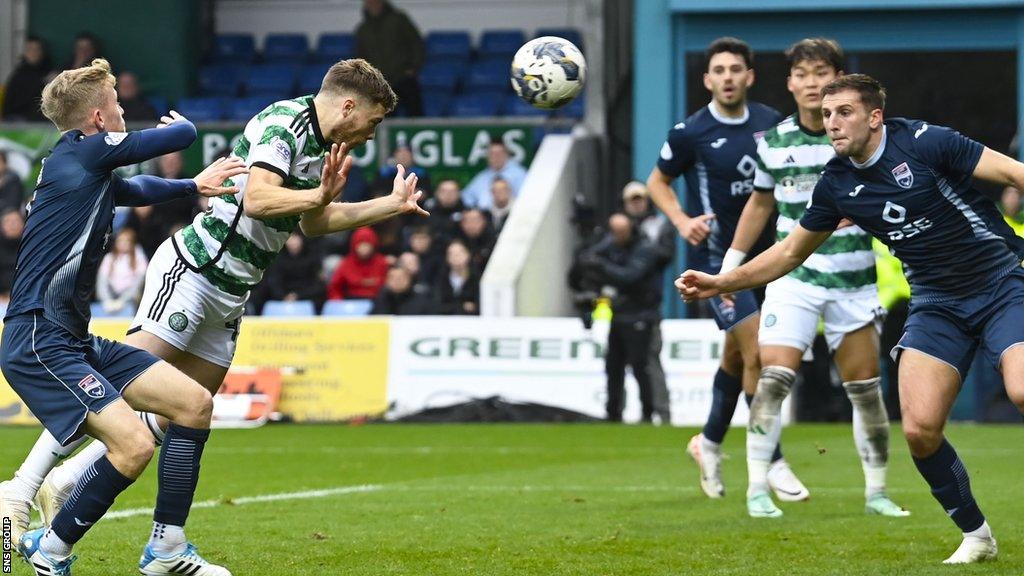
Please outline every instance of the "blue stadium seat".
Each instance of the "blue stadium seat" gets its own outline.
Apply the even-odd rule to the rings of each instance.
[[[498,115],[499,109],[499,105],[501,98],[494,93],[483,92],[479,93],[467,94],[456,97],[451,105],[449,112],[450,116],[463,117],[485,117]]]
[[[437,90],[452,92],[456,90],[463,75],[463,70],[460,66],[436,61],[433,61],[426,64],[420,71],[419,77],[421,86],[425,92]]]
[[[247,96],[287,93],[294,90],[299,70],[298,66],[287,64],[265,64],[251,67],[245,82]]]
[[[452,56],[468,58],[472,51],[470,36],[468,32],[464,31],[433,31],[428,34],[425,40],[426,50],[429,57],[439,57],[443,58]]]
[[[324,62],[313,64],[308,64],[302,67],[299,74],[298,87],[299,91],[303,94],[310,94],[318,92],[324,76],[329,68],[331,64]]]
[[[307,59],[309,52],[309,43],[305,34],[269,34],[266,38],[263,51],[264,59],[269,62],[301,63]]]
[[[315,316],[315,306],[313,301],[307,300],[286,301],[270,300],[264,303],[262,314],[263,316],[284,317],[309,316]]]
[[[558,110],[556,116],[564,118],[582,119],[585,114],[585,102],[582,94]]]
[[[131,318],[135,316],[136,308],[133,304],[127,304],[119,311],[111,313],[105,311],[102,304],[98,302],[95,302],[90,305],[91,316],[94,318]]]
[[[498,91],[511,91],[510,74],[510,63],[503,60],[490,60],[475,63],[471,66],[464,82],[464,92],[469,93],[483,90]]]
[[[352,299],[350,300],[330,300],[325,303],[322,313],[323,316],[347,317],[360,317],[369,315],[373,305],[373,301],[366,299]]]
[[[481,57],[510,57],[525,43],[526,39],[524,33],[519,30],[485,30],[482,35],[478,52]]]
[[[328,62],[332,64],[340,60],[348,59],[354,57],[356,45],[354,35],[345,33],[325,33],[319,37],[315,55],[316,59],[321,62]]]
[[[206,65],[200,68],[198,78],[199,94],[213,96],[234,96],[238,94],[239,88],[247,73],[248,67],[244,65],[224,63]]]
[[[254,61],[256,56],[255,41],[252,34],[218,34],[214,40],[212,56],[213,60],[221,62],[227,62],[250,63]]]
[[[276,100],[272,97],[264,96],[253,96],[255,97],[234,98],[229,101],[228,108],[226,116],[228,120],[243,122],[247,122],[254,116]]]
[[[541,28],[536,31],[535,37],[550,36],[560,37],[572,42],[575,46],[581,50],[583,50],[583,41],[581,33],[577,29],[571,28]]]
[[[503,99],[501,110],[502,114],[506,116],[535,117],[541,117],[550,115],[551,111],[534,107],[521,99],[513,93]]]
[[[437,90],[423,95],[423,106],[424,116],[429,117],[443,117],[447,116],[451,104],[452,98],[451,92]]]
[[[182,98],[178,103],[176,110],[190,120],[194,122],[208,122],[219,121],[224,118],[226,109],[226,104],[224,99],[219,97],[197,97],[195,98]]]

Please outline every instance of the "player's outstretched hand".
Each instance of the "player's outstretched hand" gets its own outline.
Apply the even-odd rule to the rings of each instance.
[[[418,202],[422,196],[422,191],[415,189],[418,182],[418,177],[415,173],[411,173],[406,177],[404,165],[398,164],[392,192],[393,197],[399,202],[399,211],[403,214],[415,214],[423,216],[429,216],[429,213],[420,206]]]
[[[708,222],[716,217],[714,214],[705,214],[688,219],[679,229],[681,236],[692,245],[696,246],[705,240],[710,233],[710,226]]]
[[[351,169],[353,160],[348,154],[349,149],[346,143],[335,144],[331,146],[329,153],[324,157],[319,191],[321,195],[320,204],[325,207],[332,202],[341,194],[347,181],[348,174]]]
[[[213,197],[228,194],[236,194],[240,187],[233,185],[224,186],[226,180],[238,175],[248,173],[244,161],[236,157],[223,157],[216,160],[208,166],[194,178],[200,196]]]
[[[709,298],[721,294],[717,285],[718,281],[718,276],[705,273],[693,270],[687,270],[677,278],[674,284],[683,299],[687,302],[691,302],[696,300]]]
[[[173,123],[183,121],[187,121],[187,119],[176,111],[172,110],[166,115],[161,117],[159,122],[156,127],[159,128],[163,128]]]

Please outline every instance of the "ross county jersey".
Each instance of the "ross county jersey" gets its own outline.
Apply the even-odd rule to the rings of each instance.
[[[848,218],[890,247],[894,255],[902,261],[915,301],[934,300],[966,296],[992,286],[995,281],[1021,265],[1021,238],[1015,236],[993,203],[971,187],[972,175],[984,149],[982,145],[950,129],[915,120],[898,118],[885,120],[881,145],[864,165],[854,164],[851,159],[838,157],[829,162],[800,224],[810,231],[833,230],[842,218]]]
[[[29,207],[29,211],[18,253],[10,301],[5,318],[41,309],[44,318],[60,326],[79,339],[87,338],[90,315],[90,304],[99,265],[112,233],[114,207],[149,204],[154,199],[143,194],[140,185],[158,186],[171,194],[161,200],[196,192],[195,182],[188,180],[165,180],[140,175],[127,181],[112,173],[115,168],[136,163],[188,147],[196,138],[196,128],[189,122],[176,122],[164,128],[130,132],[103,132],[89,136],[76,129],[62,135],[45,161]]]
[[[801,126],[796,115],[791,115],[765,134],[758,144],[757,153],[758,167],[754,183],[756,191],[767,190],[774,194],[778,213],[776,239],[781,241],[792,231],[802,216],[825,166],[836,155],[825,132],[814,133]],[[876,266],[870,236],[857,226],[849,226],[837,231],[828,239],[803,263],[787,275],[790,278],[813,287],[820,293],[835,296],[863,290],[874,290],[876,281]]]
[[[671,129],[661,151],[657,165],[660,171],[670,177],[685,175],[687,190],[686,207],[690,216],[715,213],[715,218],[709,222],[711,232],[706,243],[696,248],[694,267],[717,267],[731,243],[742,211],[753,189],[756,161],[757,141],[765,131],[777,124],[782,115],[766,105],[751,102],[743,117],[735,119],[720,116],[712,102]],[[771,230],[768,226],[750,253],[754,255],[771,245]]]
[[[209,210],[197,216],[192,223],[175,234],[174,243],[179,255],[199,271],[220,290],[235,295],[243,295],[262,279],[264,272],[282,249],[286,240],[299,223],[300,215],[258,219],[245,215],[243,210],[244,192],[247,176],[243,174],[234,178],[232,183],[241,189],[236,195],[226,194],[211,200]],[[319,186],[323,158],[329,146],[320,132],[312,95],[276,102],[265,109],[248,122],[240,139],[233,151],[233,155],[244,160],[247,166],[268,169],[284,178],[283,187],[293,189],[311,189]]]

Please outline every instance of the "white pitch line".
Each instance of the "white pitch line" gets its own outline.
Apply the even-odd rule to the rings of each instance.
[[[356,493],[371,492],[381,490],[384,486],[376,485],[356,485],[327,489],[260,495],[234,498],[227,500],[208,500],[193,503],[192,509],[211,508],[227,505],[243,505],[256,503],[319,498]],[[113,511],[106,514],[103,518],[114,519],[153,515],[153,508],[133,508]]]

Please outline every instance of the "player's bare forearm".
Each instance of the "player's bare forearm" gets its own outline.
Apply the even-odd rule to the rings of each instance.
[[[789,273],[803,262],[830,236],[832,232],[811,232],[797,225],[790,235],[747,263],[729,272],[718,277],[717,287],[721,293],[729,293],[764,285]]]
[[[983,152],[975,169],[973,175],[977,178],[1003,186],[1012,186],[1024,192],[1024,164],[1010,157],[986,147]]]
[[[753,192],[744,207],[732,242],[731,248],[745,253],[750,251],[763,231],[774,211],[776,203],[774,197],[771,193]]]
[[[300,222],[301,230],[308,236],[318,236],[371,225],[397,216],[402,213],[402,203],[393,195],[388,195],[370,200],[356,203],[332,203],[326,206],[320,206],[303,213]]]
[[[647,187],[650,192],[651,199],[654,203],[666,216],[676,228],[680,228],[689,218],[683,209],[671,184],[671,179],[657,168],[654,168],[648,178]]]
[[[318,188],[306,190],[295,190],[263,183],[250,183],[246,186],[244,204],[245,215],[255,218],[268,218],[299,215],[321,206],[322,195]]]

